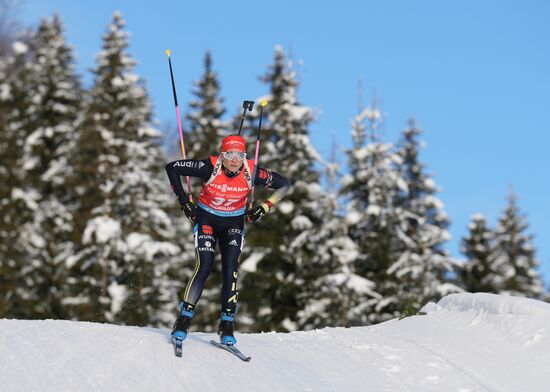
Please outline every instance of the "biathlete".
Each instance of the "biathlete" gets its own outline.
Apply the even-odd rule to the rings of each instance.
[[[235,345],[234,323],[238,297],[238,268],[244,242],[244,222],[253,223],[258,221],[273,208],[287,192],[290,186],[289,180],[278,173],[259,167],[253,180],[254,160],[246,160],[246,140],[237,134],[223,138],[220,155],[201,160],[178,160],[167,164],[166,169],[171,185],[185,214],[194,224],[194,236],[196,260],[196,268],[186,287],[180,306],[180,313],[173,326],[172,337],[183,340],[186,338],[197,303],[200,298],[204,284],[213,267],[216,243],[218,243],[221,255],[223,282],[221,292],[221,317],[218,332],[222,344]],[[183,188],[180,176],[200,177],[204,184],[198,198],[198,206],[191,202]],[[252,180],[255,186],[270,188],[276,190],[268,199],[255,208],[247,210],[247,198],[252,188]]]

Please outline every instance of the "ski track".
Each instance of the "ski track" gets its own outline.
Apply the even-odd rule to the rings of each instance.
[[[409,344],[426,352],[431,356],[431,358],[444,365],[462,374],[465,381],[473,381],[477,387],[474,391],[498,392],[502,392],[503,390],[488,380],[481,380],[483,377],[476,373],[467,369],[464,365],[458,366],[451,360],[441,353],[423,344],[418,343],[413,340],[399,336],[394,336],[378,331],[377,333],[386,338],[392,339],[400,342]],[[486,384],[492,384],[494,385],[489,386]],[[398,346],[402,348],[402,345]]]
[[[385,390],[392,391],[419,391],[419,383],[422,387],[421,391],[444,391],[479,392],[497,392],[501,390],[489,388],[471,374],[454,365],[445,356],[426,346],[418,344],[412,340],[387,334],[376,330],[367,331],[360,339],[339,339],[339,343],[344,346],[372,353],[377,358],[370,358],[369,363],[375,364],[380,373],[392,384],[384,386]],[[455,389],[444,385],[448,376],[448,370],[458,371],[462,376],[460,380],[456,380],[456,372],[453,376],[453,382],[460,385]],[[421,356],[424,362],[419,363],[417,359],[419,348],[430,356],[427,360],[425,355]],[[426,374],[426,365],[430,367],[433,373]],[[409,349],[402,344],[404,343],[408,346],[414,345],[414,349]],[[404,386],[405,382],[409,386]]]

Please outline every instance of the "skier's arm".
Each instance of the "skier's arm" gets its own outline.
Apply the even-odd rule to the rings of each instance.
[[[268,197],[261,205],[252,210],[248,214],[247,221],[251,223],[255,222],[265,215],[275,205],[281,200],[288,191],[291,185],[290,180],[279,174],[263,168],[258,168],[254,183],[257,186],[261,186],[267,188],[275,189],[275,192]]]
[[[188,198],[188,194],[184,191],[180,176],[200,177],[205,183],[211,176],[213,169],[210,159],[200,160],[192,160],[179,160],[168,163],[165,167],[171,186],[179,201],[180,205],[183,205]]]

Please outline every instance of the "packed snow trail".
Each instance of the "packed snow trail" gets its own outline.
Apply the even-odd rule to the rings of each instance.
[[[0,320],[0,383],[2,391],[214,391],[226,390],[247,391],[453,391],[461,392],[547,391],[550,384],[548,365],[550,361],[550,304],[532,300],[484,294],[453,294],[423,308],[428,315],[390,321],[373,327],[337,328],[291,333],[237,334],[238,347],[253,358],[251,362],[243,362],[232,355],[210,345],[210,340],[217,338],[214,334],[192,332],[184,342],[182,358],[175,358],[167,329],[127,327],[93,323],[48,320],[42,321]]]

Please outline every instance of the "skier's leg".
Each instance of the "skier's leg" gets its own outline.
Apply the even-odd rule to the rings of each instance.
[[[216,238],[216,234],[211,223],[203,219],[199,218],[194,230],[196,265],[194,272],[185,290],[183,300],[188,303],[196,305],[201,296],[204,284],[212,269],[215,255]]]
[[[244,224],[239,223],[230,226],[226,226],[219,232],[219,240],[222,265],[222,272],[223,282],[221,294],[221,306],[223,312],[235,312],[237,307],[238,293],[238,267],[244,243]]]
[[[172,332],[172,336],[181,340],[185,339],[193,317],[194,309],[201,295],[206,280],[212,269],[214,258],[214,251],[216,244],[216,236],[212,226],[199,217],[194,229],[196,264],[195,270],[187,285],[184,293],[183,300],[180,305],[180,313],[174,324]]]
[[[234,327],[234,319],[237,308],[238,292],[238,266],[242,252],[242,248],[244,243],[244,224],[238,223],[234,225],[224,227],[219,234],[220,251],[222,260],[222,270],[223,282],[221,294],[221,299],[222,313],[219,328],[219,333],[223,344],[235,344],[237,340],[233,337]]]

